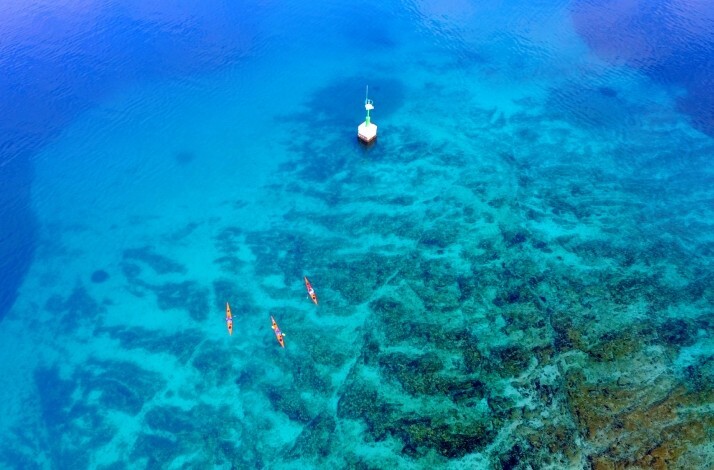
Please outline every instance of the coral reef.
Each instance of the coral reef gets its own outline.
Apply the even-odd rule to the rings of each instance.
[[[165,256],[155,253],[152,247],[147,246],[140,248],[128,249],[124,251],[123,256],[125,260],[137,261],[145,264],[154,270],[157,274],[182,273],[186,273],[186,268],[179,263]]]
[[[77,341],[96,340],[64,369],[61,361],[34,372],[44,430],[60,437],[45,450],[48,458],[81,468],[93,464],[80,448],[87,443],[126,456],[129,465],[156,468],[523,468],[706,468],[711,465],[713,382],[711,305],[714,300],[712,254],[710,193],[701,187],[689,194],[680,180],[688,165],[664,166],[662,149],[602,137],[628,122],[632,104],[621,86],[572,84],[548,90],[544,103],[535,98],[515,102],[512,114],[485,108],[466,110],[463,120],[433,132],[405,124],[372,148],[345,145],[340,134],[309,142],[291,136],[288,158],[255,200],[224,200],[219,217],[180,222],[157,238],[171,247],[142,246],[121,252],[118,261],[128,297],[97,302],[92,296],[122,279],[94,274],[91,284],[47,297],[43,309],[60,321],[59,334]],[[316,92],[308,103],[328,102],[312,125],[339,122],[341,99],[325,100],[350,78]],[[142,324],[126,307],[137,305],[181,326],[175,334]],[[678,129],[671,135],[696,154],[710,152],[711,145]],[[386,82],[395,94],[392,113],[411,111],[401,82]],[[29,441],[17,450],[2,447],[1,459],[26,462],[34,450]],[[286,333],[286,348],[278,347],[268,326],[273,314]],[[182,246],[186,239],[210,228],[208,243],[200,248]],[[302,276],[309,276],[321,301],[318,306],[306,299]],[[227,336],[223,320],[225,302],[231,302],[236,328]],[[434,106],[454,97],[434,85]],[[299,113],[283,119],[297,130],[306,115]],[[642,131],[657,142],[660,124],[653,123]],[[19,427],[12,429],[17,441],[29,440]],[[131,424],[122,435],[122,419]]]
[[[193,329],[183,329],[179,335],[167,335],[155,330],[139,327],[120,327],[101,327],[96,330],[96,334],[106,333],[112,338],[117,339],[122,348],[127,349],[141,348],[148,353],[167,353],[176,357],[179,362],[184,363],[193,355],[197,347],[204,339],[203,334],[197,330]]]
[[[51,295],[47,300],[44,308],[55,316],[55,322],[65,333],[72,334],[76,333],[80,325],[95,328],[100,322],[101,315],[107,308],[100,304],[96,299],[92,298],[85,287],[78,284],[64,300],[61,295],[57,294]]]
[[[109,277],[109,274],[105,271],[100,269],[93,272],[91,276],[91,281],[94,283],[102,283],[106,281]]]

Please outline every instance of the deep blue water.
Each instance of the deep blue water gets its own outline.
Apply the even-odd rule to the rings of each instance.
[[[31,263],[35,240],[34,219],[29,202],[32,180],[31,156],[54,138],[81,113],[116,91],[145,82],[206,72],[235,63],[251,45],[245,40],[251,33],[251,22],[245,13],[250,6],[236,2],[228,6],[210,2],[184,9],[166,11],[166,6],[145,7],[101,2],[88,9],[82,3],[64,2],[10,2],[3,7],[4,13],[1,18],[0,66],[4,70],[0,77],[0,112],[3,116],[0,129],[0,179],[2,186],[0,197],[0,254],[3,261],[0,288],[0,319],[11,308],[18,288]],[[209,39],[204,35],[208,31],[215,35]]]
[[[0,6],[0,316],[2,376],[0,465],[10,468],[390,468],[589,468],[597,464],[669,468],[705,468],[710,463],[711,417],[675,412],[711,406],[714,225],[714,8],[705,1],[557,1],[545,2],[407,1],[307,4],[296,2],[198,2],[194,4],[12,1]],[[369,84],[381,137],[372,148],[357,144],[353,130],[363,118],[364,86]],[[286,333],[286,350],[278,350],[265,319],[274,314]],[[302,275],[312,278],[322,303],[317,310],[304,301]],[[226,300],[232,303],[237,331],[228,339],[221,321]],[[31,435],[51,443],[38,448]]]
[[[3,190],[0,194],[0,215],[2,222],[0,230],[0,255],[3,278],[2,288],[0,292],[0,319],[12,307],[18,287],[20,286],[32,260],[35,242],[35,219],[29,207],[30,189],[32,182],[32,169],[28,156],[24,155],[7,160],[0,170],[0,176],[3,182]]]
[[[710,135],[714,135],[714,103],[711,91],[714,63],[712,59],[714,39],[714,32],[711,27],[714,21],[714,8],[706,2],[666,1],[645,2],[632,9],[627,2],[610,1],[606,2],[586,1],[577,1],[572,4],[573,18],[576,29],[590,47],[607,60],[617,63],[624,63],[644,72],[658,82],[673,87],[680,87],[685,91],[678,101],[679,109],[690,116],[692,124],[700,130]]]
[[[71,3],[58,5],[51,2],[16,2],[4,7],[1,65],[4,71],[0,78],[2,125],[2,247],[5,263],[0,293],[0,318],[11,306],[17,289],[32,260],[34,240],[33,218],[27,199],[32,180],[32,167],[27,161],[80,113],[117,90],[143,82],[204,72],[231,65],[249,52],[254,19],[262,10],[249,2],[227,5],[218,1],[174,10],[158,4],[144,11],[138,6],[123,6],[101,2],[89,9]],[[648,2],[633,10],[627,9],[624,2],[605,2],[576,1],[570,6],[577,31],[590,46],[606,60],[631,65],[666,85],[680,87],[685,91],[678,101],[679,108],[690,116],[692,124],[709,135],[714,135],[714,78],[714,13],[705,3],[689,5],[685,2]],[[347,22],[346,27],[376,47],[388,45],[388,27],[371,17],[364,31]]]

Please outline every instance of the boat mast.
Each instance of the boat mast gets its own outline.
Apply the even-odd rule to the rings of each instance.
[[[367,127],[369,127],[370,123],[370,110],[374,109],[373,102],[372,100],[368,99],[368,85],[366,86],[365,103],[365,108],[367,112],[367,114],[365,122]]]

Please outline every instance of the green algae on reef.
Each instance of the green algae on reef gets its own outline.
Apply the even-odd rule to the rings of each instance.
[[[103,322],[110,307],[91,296],[115,280],[78,286],[67,295],[51,295],[44,308],[71,326],[94,324],[93,333],[128,359],[119,361],[90,358],[63,375],[59,365],[36,370],[36,386],[52,388],[39,399],[48,432],[63,436],[50,444],[47,454],[81,467],[91,464],[74,442],[108,445],[118,426],[109,416],[131,417],[138,431],[118,444],[132,465],[162,468],[172,466],[254,468],[331,466],[337,468],[471,468],[480,464],[496,468],[706,468],[714,426],[710,415],[714,369],[711,357],[712,241],[691,234],[706,228],[711,209],[699,206],[709,195],[676,195],[684,201],[669,221],[660,221],[648,201],[658,204],[656,166],[636,160],[617,139],[599,142],[581,128],[607,133],[609,126],[599,121],[609,103],[624,109],[623,94],[575,86],[549,95],[574,102],[595,97],[595,122],[556,108],[543,116],[532,102],[511,116],[490,109],[471,109],[455,133],[425,135],[409,125],[396,129],[373,150],[348,147],[337,137],[308,143],[293,138],[291,156],[266,191],[277,210],[257,226],[235,226],[235,217],[213,229],[210,277],[192,278],[182,258],[170,259],[149,246],[123,251],[118,262],[128,291],[169,315],[184,310],[187,327],[175,336],[141,327]],[[220,318],[227,300],[247,323],[273,313],[290,334],[285,350],[278,348],[265,325],[227,337]],[[181,241],[205,222],[194,222],[171,229],[161,240]],[[322,300],[318,307],[305,300],[301,279],[307,272]],[[162,370],[165,359],[181,364],[182,376]],[[249,203],[225,203],[237,212],[254,210]],[[150,359],[161,373],[146,368],[143,359]],[[563,125],[561,118],[575,122],[576,128]],[[638,172],[647,175],[640,188]],[[339,111],[332,102],[327,114]],[[288,117],[302,123],[303,115]]]
[[[556,170],[574,182],[562,190],[542,186],[554,173],[544,176],[540,167],[514,155],[502,160],[518,174],[513,177],[521,188],[540,192],[540,196],[522,192],[518,198],[494,194],[487,179],[500,171],[483,171],[480,180],[463,177],[459,182],[488,208],[485,212],[470,205],[459,212],[427,211],[427,222],[437,214],[450,214],[442,225],[405,230],[383,217],[371,217],[387,224],[370,224],[369,233],[394,233],[419,243],[416,250],[403,252],[402,262],[383,272],[398,272],[386,290],[374,271],[362,270],[345,297],[352,302],[368,302],[369,313],[359,362],[341,392],[337,413],[341,419],[354,419],[366,424],[366,442],[381,442],[390,436],[402,442],[404,453],[419,462],[430,450],[452,458],[493,445],[492,458],[503,468],[546,465],[580,468],[612,458],[597,455],[597,443],[586,429],[606,412],[586,408],[597,401],[592,390],[581,397],[577,389],[595,378],[596,363],[623,365],[622,378],[638,363],[633,358],[644,348],[656,347],[660,337],[673,347],[693,345],[698,331],[692,321],[646,321],[634,330],[625,313],[644,302],[655,316],[668,307],[693,300],[691,296],[673,291],[659,275],[643,274],[642,263],[655,267],[667,252],[658,251],[626,237],[615,247],[607,237],[554,236],[536,226],[552,218],[568,231],[582,223],[599,223],[602,212],[638,210],[642,206],[629,203],[626,196],[613,201],[597,200],[599,189],[589,180],[599,172],[578,158]],[[461,419],[473,433],[439,421],[441,408],[415,409],[401,396],[430,397],[458,414],[485,401],[488,413]],[[459,219],[495,225],[497,232],[482,231],[474,243],[465,244],[467,230]],[[349,229],[351,233],[363,233],[334,214],[323,218],[315,212],[315,221],[329,225],[333,231]],[[646,442],[633,438],[629,462],[657,462],[643,453]],[[369,264],[373,254],[331,264],[332,271],[348,272],[352,265]],[[364,204],[385,204],[395,199],[386,187],[360,200]],[[462,245],[458,253],[469,269],[441,259],[456,245]],[[622,271],[587,268],[587,262],[597,265],[604,259],[612,260]],[[516,134],[534,146],[541,145],[540,136],[526,130]],[[479,319],[461,323],[461,328],[474,327],[478,332],[457,333],[460,320],[468,312]],[[510,438],[496,444],[497,431],[511,429]],[[460,204],[446,196],[433,201],[435,208],[448,200],[455,209]],[[585,267],[564,263],[569,254],[575,254]],[[621,318],[609,328],[601,322],[609,314]],[[612,175],[601,173],[594,184],[607,185]],[[626,401],[632,406],[641,395],[627,395]],[[350,200],[347,191],[340,189],[340,202]],[[586,450],[580,443],[592,439],[593,450]],[[330,289],[341,290],[346,278],[342,278]],[[708,290],[704,288],[691,292],[706,297]],[[617,99],[606,92],[600,102]],[[378,179],[371,178],[370,188],[378,188]],[[458,166],[460,159],[439,163]],[[416,208],[414,197],[404,207]],[[577,369],[588,373],[582,376],[573,375]],[[310,217],[310,213],[302,210],[300,218]],[[611,230],[606,221],[601,232]],[[560,138],[572,139],[566,132]]]
[[[56,322],[66,332],[75,332],[80,325],[87,326],[91,325],[95,327],[102,314],[107,308],[100,304],[97,300],[90,296],[89,292],[84,286],[78,285],[72,291],[69,295],[65,298],[58,294],[51,295],[46,302],[45,309],[57,317]]]

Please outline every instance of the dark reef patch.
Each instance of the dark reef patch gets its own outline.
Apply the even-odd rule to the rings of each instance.
[[[216,246],[219,250],[227,256],[232,256],[240,248],[239,244],[242,242],[243,230],[238,227],[231,226],[223,229],[214,238]]]
[[[66,379],[61,379],[58,368],[48,368],[40,367],[34,371],[34,379],[38,392],[43,419],[48,426],[56,431],[63,431],[72,424],[66,419],[69,410],[73,403],[72,395],[76,387],[72,380]]]
[[[165,406],[163,407],[155,407],[149,410],[145,415],[145,422],[153,431],[164,431],[170,434],[177,436],[181,434],[188,434],[195,433],[200,424],[201,410],[196,408],[187,411],[176,406]]]
[[[502,228],[501,229],[503,240],[507,247],[511,248],[522,244],[528,240],[528,234],[521,230],[509,230]]]
[[[145,247],[125,250],[123,254],[123,259],[142,262],[153,269],[158,274],[163,274],[178,273],[182,274],[186,272],[186,268],[179,263],[174,261],[167,257],[155,253],[152,247],[146,246]]]
[[[122,272],[126,278],[130,281],[136,280],[142,271],[141,267],[138,264],[130,262],[122,262],[121,265]]]
[[[215,259],[214,258],[214,263],[219,266],[221,270],[230,274],[238,275],[244,267],[246,263],[242,260],[236,256],[221,256]]]
[[[460,348],[460,351],[463,356],[464,366],[467,373],[472,374],[481,371],[484,363],[482,354],[478,348],[478,343],[475,337],[471,337],[466,340]]]
[[[303,356],[303,358],[291,368],[291,372],[294,382],[298,389],[309,390],[319,393],[327,393],[331,387],[331,382],[328,376],[322,373],[311,359]]]
[[[224,348],[220,347],[218,343],[214,341],[210,341],[203,344],[199,352],[196,353],[191,363],[201,374],[203,379],[200,383],[196,385],[200,391],[210,386],[226,384],[234,375],[234,362],[231,357]]]
[[[684,347],[693,345],[697,340],[697,325],[692,321],[679,318],[669,318],[662,322],[657,329],[658,337],[668,345],[676,347]]]
[[[529,350],[516,346],[508,346],[492,349],[489,354],[489,359],[486,365],[487,369],[497,374],[507,377],[516,377],[526,370],[530,361],[533,356]]]
[[[298,389],[292,388],[279,388],[268,384],[266,394],[275,409],[285,414],[290,420],[302,423],[306,423],[312,420],[314,416],[305,400],[301,397]]]
[[[0,464],[3,468],[12,469],[14,468],[26,470],[43,470],[42,466],[37,460],[37,456],[42,450],[38,448],[25,448],[14,445],[12,438],[21,435],[20,431],[16,429],[7,435],[4,443],[0,445]]]
[[[97,270],[92,273],[91,277],[91,281],[94,283],[102,283],[106,281],[109,277],[109,275],[106,271],[102,270]]]
[[[180,151],[173,154],[173,158],[176,163],[180,165],[185,165],[195,160],[197,155],[191,151]]]
[[[614,98],[618,96],[618,91],[610,87],[605,86],[601,86],[597,88],[598,92],[605,96],[609,97]]]
[[[405,325],[401,319],[408,318],[411,313],[404,303],[397,299],[392,297],[380,297],[369,304],[369,308],[376,316],[383,328],[383,332],[390,343],[407,340],[411,337],[412,324]]]
[[[431,229],[424,231],[420,239],[420,244],[421,244],[427,247],[436,248],[446,248],[455,243],[458,239],[458,227],[454,225],[443,224],[438,226],[437,228]]]
[[[334,230],[337,230],[354,235],[373,235],[380,234],[386,237],[395,235],[401,238],[416,241],[420,239],[424,230],[423,226],[417,217],[413,215],[396,215],[384,214],[377,217],[370,215],[356,216],[348,219],[342,218],[331,218],[336,223],[326,223],[327,226]]]
[[[421,283],[417,280],[408,282],[412,288],[416,293],[424,306],[425,310],[432,312],[448,312],[453,311],[460,306],[460,300],[462,293],[459,287],[455,270],[450,262],[443,259],[424,259],[417,265],[420,273]]]
[[[466,405],[473,404],[475,401],[479,401],[485,397],[487,393],[487,387],[481,380],[475,379],[465,379],[461,381],[453,381],[448,384],[447,391],[449,398],[455,403],[459,405]]]
[[[338,337],[339,331],[332,328],[321,328],[322,335],[320,339],[305,342],[301,345],[307,352],[311,360],[319,364],[335,367],[340,367],[348,361],[349,357],[348,352],[341,348],[335,348],[332,338]]]
[[[33,372],[41,408],[41,418],[47,434],[56,437],[42,444],[42,452],[46,452],[53,462],[62,462],[63,468],[87,468],[89,464],[89,455],[86,451],[87,447],[93,448],[102,446],[112,439],[116,430],[105,421],[105,415],[100,407],[88,404],[87,395],[92,392],[91,387],[92,374],[85,371],[76,371],[69,379],[62,379],[58,368],[39,367]]]
[[[287,285],[294,279],[301,279],[305,268],[321,261],[325,256],[325,247],[304,234],[279,231],[258,231],[246,234],[246,242],[250,247],[256,259],[254,264],[257,274],[264,276],[279,274],[283,276]]]
[[[392,353],[379,356],[379,363],[383,377],[396,379],[407,393],[417,396],[422,394],[431,395],[446,394],[450,386],[449,380],[438,374],[444,367],[442,362],[435,353],[428,353],[418,357],[411,357],[401,353]]]
[[[188,409],[172,406],[154,407],[148,410],[145,416],[145,422],[153,433],[142,433],[136,441],[131,453],[133,460],[144,459],[148,464],[153,463],[163,467],[180,456],[190,455],[189,460],[184,465],[191,468],[213,468],[227,463],[233,468],[246,468],[240,463],[241,457],[238,447],[226,437],[242,427],[240,422],[232,416],[227,406],[213,406],[203,403],[199,403]],[[243,447],[251,447],[247,442]]]
[[[305,103],[306,109],[312,110],[319,109],[319,114],[312,113],[291,115],[290,120],[301,122],[311,122],[316,125],[322,124],[333,126],[350,126],[363,115],[351,116],[343,111],[347,109],[354,109],[355,98],[358,90],[360,95],[364,91],[366,83],[370,83],[369,95],[371,99],[379,102],[380,110],[380,116],[388,117],[402,107],[405,101],[405,87],[402,82],[394,79],[376,76],[369,79],[361,76],[352,76],[338,79],[314,92]]]
[[[35,381],[40,399],[42,414],[42,419],[46,427],[48,434],[56,436],[66,436],[71,435],[87,437],[70,419],[71,409],[73,403],[72,394],[75,387],[71,381],[61,379],[56,369],[37,369],[35,373]],[[89,462],[87,454],[79,449],[75,449],[58,438],[47,443],[44,450],[53,461],[65,463],[70,466],[75,465],[79,468],[86,468]]]
[[[218,279],[213,282],[214,300],[213,305],[219,311],[225,309],[226,301],[230,304],[233,314],[242,317],[257,314],[260,310],[256,304],[252,294],[238,284],[228,279]]]
[[[500,456],[499,461],[502,470],[514,470],[520,468],[534,468],[531,466],[537,462],[528,462],[534,457],[532,449],[525,448],[521,444],[516,444]]]
[[[306,181],[321,182],[329,181],[332,176],[349,167],[354,162],[342,154],[333,153],[328,156],[320,153],[309,159],[303,161],[298,171],[298,177],[302,180]],[[339,202],[339,193],[327,192],[322,192],[319,197],[329,204],[329,206],[336,206]],[[317,190],[313,190],[313,194],[318,194]]]
[[[45,303],[45,309],[49,312],[61,317],[61,321],[56,322],[60,326],[62,330],[71,334],[81,325],[88,325],[90,324],[99,325],[100,323],[98,316],[105,312],[105,307],[90,296],[85,288],[81,285],[76,287],[66,299],[56,294],[51,296]]]
[[[182,443],[177,439],[172,439],[167,437],[146,433],[142,433],[137,438],[130,454],[130,458],[135,461],[140,459],[144,459],[144,465],[148,468],[162,468],[166,463],[171,462],[176,458],[180,456],[183,451]]]
[[[248,293],[242,291],[236,283],[227,279],[218,279],[213,282],[214,300],[214,307],[221,309],[234,298],[244,298]],[[249,297],[244,299],[247,303],[253,300]]]
[[[375,255],[365,259],[350,259],[346,256],[341,259],[328,261],[327,267],[330,274],[325,279],[329,288],[334,291],[339,292],[350,304],[357,305],[369,299],[377,287],[385,282],[391,274],[395,272],[403,261],[396,257],[390,257]]]
[[[175,356],[182,363],[186,361],[193,353],[195,349],[204,338],[200,331],[193,329],[183,329],[180,334],[165,335],[158,331],[139,327],[102,327],[97,329],[96,333],[108,333],[110,337],[117,339],[123,348],[128,349],[142,348],[151,353],[168,353]]]
[[[329,455],[337,422],[334,418],[328,414],[324,413],[319,415],[306,424],[287,455],[293,458],[298,458],[305,455],[325,458]]]
[[[182,227],[169,234],[164,238],[170,243],[177,243],[182,241],[192,233],[199,227],[199,224],[194,222],[189,222]]]
[[[143,401],[139,395],[133,391],[133,389],[122,383],[109,378],[97,378],[91,381],[91,385],[102,391],[99,401],[104,407],[110,407],[129,414],[134,415],[138,413],[143,405]]]
[[[370,437],[374,440],[383,440],[386,436],[386,431],[392,415],[394,407],[387,404],[380,400],[377,390],[368,384],[362,381],[355,381],[350,384],[342,394],[338,402],[337,416],[342,418],[359,419],[363,420],[367,426]]]
[[[403,452],[413,457],[423,457],[432,449],[444,457],[457,458],[481,449],[494,439],[497,432],[493,427],[487,424],[488,420],[468,419],[455,420],[445,417],[438,417],[439,413],[428,416],[418,416],[412,413],[406,415],[399,412],[399,407],[392,405],[375,388],[358,379],[352,381],[340,398],[338,405],[338,416],[342,418],[359,419],[367,425],[368,440],[380,441],[391,435],[401,440],[403,444]],[[393,353],[380,357],[380,367],[389,374],[403,374],[404,380],[409,373],[409,367],[416,366],[419,370],[410,371],[414,382],[425,379],[420,370],[432,378],[436,378],[443,365],[433,354],[427,354],[417,358],[411,358],[401,353]],[[481,400],[485,395],[485,385],[477,380],[462,380],[450,381],[441,376],[432,386],[418,387],[417,394],[430,393],[427,389],[451,399],[453,403],[464,403],[470,399]],[[426,377],[426,384],[431,379]]]
[[[479,285],[478,278],[473,274],[461,274],[456,277],[456,283],[460,294],[458,300],[459,302],[463,302],[474,298],[479,289]]]
[[[193,320],[200,321],[206,320],[210,308],[208,290],[199,286],[195,281],[185,281],[177,283],[166,283],[161,285],[148,287],[156,294],[157,302],[160,309],[165,310],[179,309],[187,311]]]
[[[97,359],[88,361],[86,370],[79,370],[75,372],[74,380],[79,381],[83,388],[85,394],[100,392],[98,400],[104,409],[115,409],[132,415],[138,413],[146,402],[150,401],[153,397],[164,385],[164,380],[159,374],[144,369],[131,362],[123,361],[106,361]]]
[[[424,456],[428,449],[433,449],[441,455],[448,458],[459,458],[465,455],[482,449],[493,440],[497,432],[485,424],[477,422],[465,423],[459,423],[452,425],[434,423],[430,418],[422,418],[418,419],[401,419],[390,431],[404,442],[403,452],[415,456]]]
[[[493,305],[498,307],[502,307],[507,304],[517,302],[519,295],[518,291],[513,291],[509,293],[502,293],[496,296],[492,301]]]

